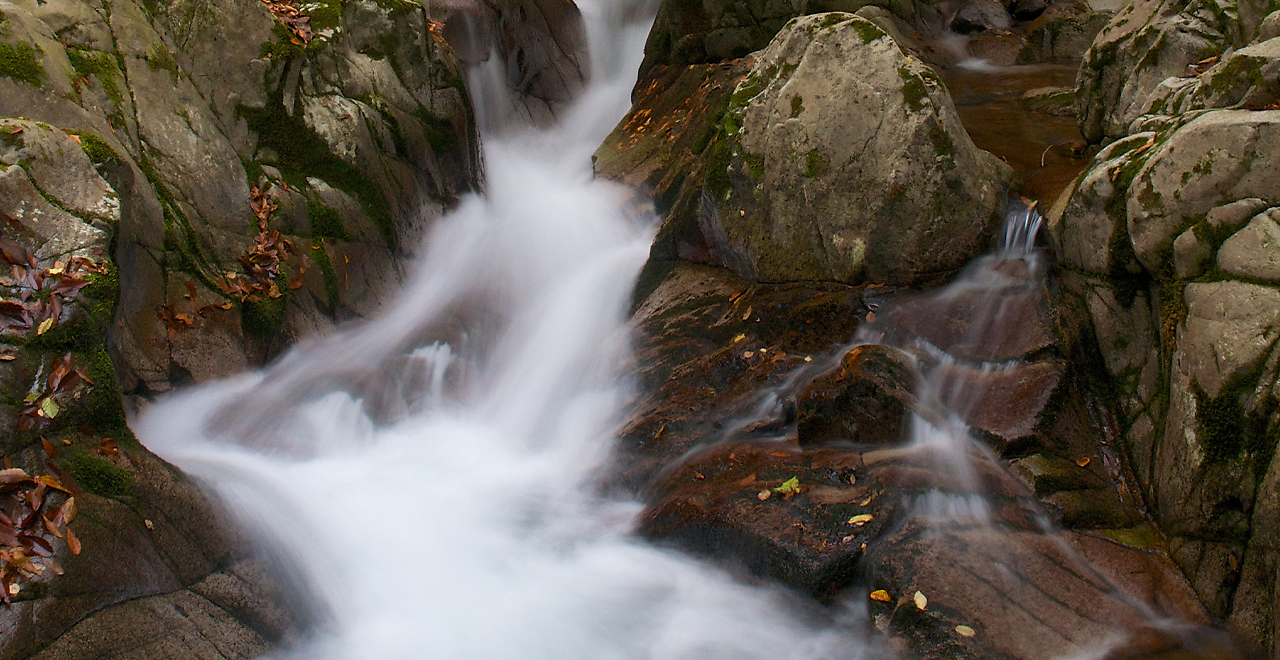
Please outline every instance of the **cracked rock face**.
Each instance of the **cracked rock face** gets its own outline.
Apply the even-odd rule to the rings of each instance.
[[[1277,461],[1280,331],[1275,310],[1280,301],[1275,258],[1280,172],[1271,156],[1280,133],[1280,111],[1276,111],[1277,44],[1258,8],[1245,3],[1192,3],[1184,7],[1137,3],[1118,14],[1133,25],[1114,23],[1097,39],[1082,71],[1077,97],[1086,137],[1119,137],[1100,151],[1091,167],[1057,202],[1049,216],[1050,237],[1065,268],[1064,295],[1080,297],[1088,311],[1082,320],[1096,337],[1102,366],[1115,382],[1124,442],[1143,496],[1169,540],[1170,552],[1211,614],[1273,655],[1278,649],[1275,584],[1280,558],[1273,544],[1280,524],[1275,505],[1280,474]],[[1217,60],[1200,60],[1234,46]]]
[[[479,184],[478,146],[460,63],[428,22],[424,8],[413,3],[323,2],[309,6],[315,38],[300,46],[261,2],[229,0],[201,3],[177,0],[147,8],[136,2],[114,3],[110,9],[92,1],[58,0],[29,8],[5,6],[5,43],[30,57],[22,72],[0,78],[0,115],[24,116],[90,135],[89,156],[118,195],[119,230],[115,254],[124,291],[111,341],[120,363],[123,390],[145,397],[182,382],[214,379],[263,362],[303,336],[326,332],[342,320],[374,314],[403,278],[403,263],[434,218]],[[268,231],[281,231],[293,247],[253,297],[228,284],[246,273],[243,264],[262,232],[250,199],[254,187],[266,194]],[[64,184],[88,179],[65,169]]]

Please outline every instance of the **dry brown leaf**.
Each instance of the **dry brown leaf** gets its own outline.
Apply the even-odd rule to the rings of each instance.
[[[81,552],[82,546],[80,541],[70,528],[66,528],[66,540],[69,548],[73,554],[78,556]]]
[[[1090,464],[1091,460],[1089,457],[1082,457],[1075,462],[1080,467],[1085,467]]]

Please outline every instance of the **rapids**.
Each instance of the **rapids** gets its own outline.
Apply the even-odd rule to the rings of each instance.
[[[597,479],[631,388],[624,371],[628,356],[627,302],[652,238],[651,219],[637,215],[623,190],[591,179],[590,154],[625,111],[650,20],[651,6],[595,0],[581,3],[593,47],[593,81],[586,95],[556,127],[542,132],[505,127],[485,135],[486,191],[435,224],[403,295],[377,320],[303,343],[266,370],[184,391],[156,403],[134,421],[138,436],[153,450],[210,485],[279,564],[296,575],[300,596],[313,610],[315,633],[278,656],[332,660],[413,658],[630,659],[859,658],[871,647],[831,620],[858,612],[817,613],[779,588],[746,584],[705,562],[645,544],[628,534],[639,505],[600,497]],[[479,321],[442,339],[431,334],[458,316]]]

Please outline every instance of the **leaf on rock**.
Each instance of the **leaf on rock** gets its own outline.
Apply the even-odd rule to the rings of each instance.
[[[859,514],[850,518],[847,522],[856,526],[862,526],[871,521],[875,517],[871,514]]]
[[[976,633],[973,628],[965,625],[957,625],[954,629],[956,633],[963,637],[969,638],[974,637]]]
[[[42,335],[49,331],[53,327],[55,322],[53,317],[49,317],[40,323],[37,329],[37,335]]]
[[[1075,462],[1080,467],[1085,467],[1090,464],[1091,460],[1089,457],[1082,457]]]
[[[913,601],[918,610],[923,611],[927,609],[928,603],[927,597],[921,591],[916,591],[913,596]]]
[[[66,540],[69,548],[73,554],[78,556],[81,552],[82,546],[80,541],[69,527],[66,531]]]
[[[792,495],[797,494],[802,490],[799,482],[798,477],[792,477],[776,488],[772,489],[775,492],[786,495]]]
[[[874,590],[869,595],[869,599],[880,602],[890,602],[891,600],[890,596],[886,590]]]

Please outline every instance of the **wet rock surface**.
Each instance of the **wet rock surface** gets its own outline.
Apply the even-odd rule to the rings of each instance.
[[[908,442],[914,429],[937,410],[920,400],[919,380],[935,359],[930,352],[848,344],[859,327],[905,338],[926,313],[954,304],[952,313],[927,318],[963,318],[963,298],[866,287],[817,290],[807,284],[748,284],[723,269],[676,263],[636,308],[639,336],[637,359],[646,386],[621,440],[620,465],[612,484],[640,493],[647,505],[640,524],[640,534],[782,582],[832,603],[884,589],[889,601],[870,600],[870,626],[889,636],[900,650],[919,657],[1046,657],[1085,650],[1100,638],[1143,623],[1140,601],[1172,616],[1206,621],[1193,593],[1166,555],[1128,488],[1106,411],[1088,388],[1086,374],[1064,369],[1054,356],[1065,350],[1043,289],[1006,291],[1010,309],[1028,309],[1023,336],[1009,337],[1003,350],[947,339],[971,331],[943,328],[932,336],[962,355],[998,356],[1021,366],[971,381],[987,391],[968,412],[979,442],[964,471],[949,452]],[[1046,516],[1069,528],[1060,539],[1045,533]],[[917,608],[912,593],[926,593],[927,607]],[[978,631],[972,639],[956,633],[956,625]],[[1020,388],[1037,393],[1029,399],[1013,396]]]

